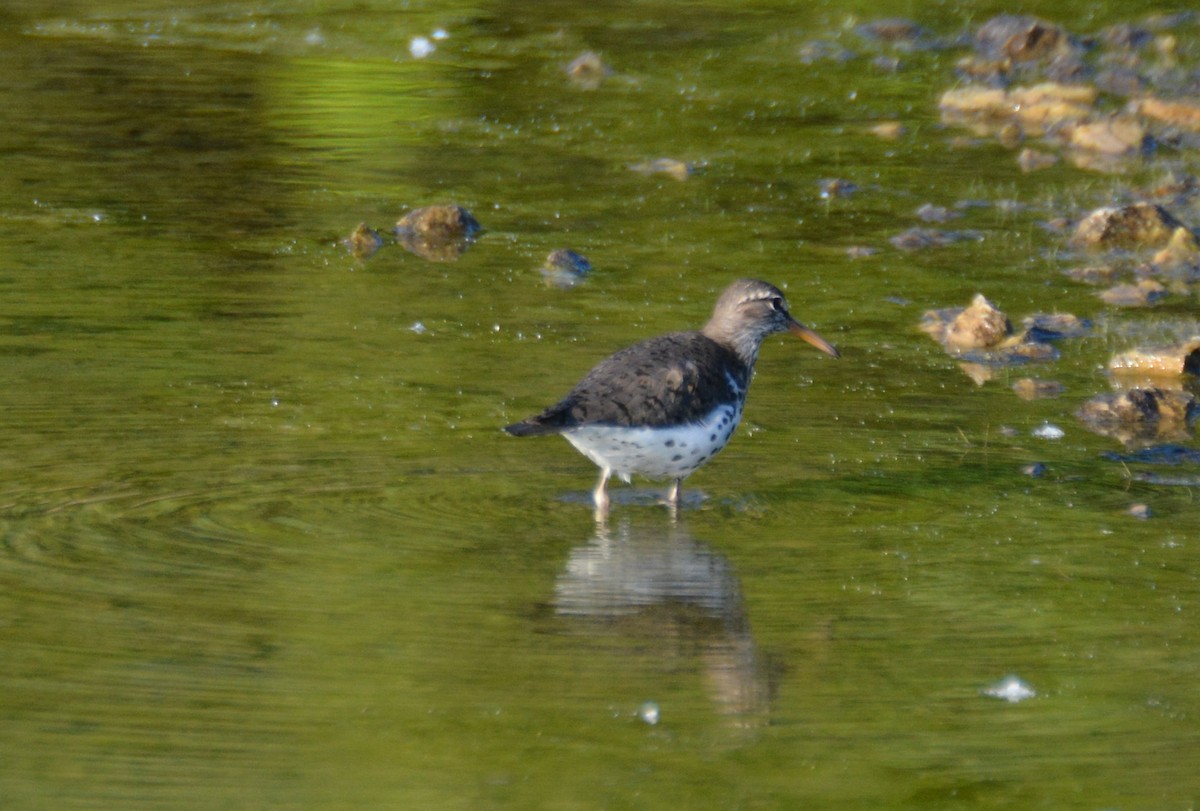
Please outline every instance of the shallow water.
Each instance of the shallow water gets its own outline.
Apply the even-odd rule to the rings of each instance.
[[[0,797],[4,808],[1192,808],[1200,795],[1196,543],[1200,522],[1193,487],[1143,481],[1147,467],[1187,483],[1196,470],[1115,460],[1120,444],[1087,432],[1071,414],[1109,382],[1099,369],[1114,350],[1188,330],[1195,300],[1181,295],[1153,311],[1114,311],[1059,271],[1079,262],[1045,221],[1107,203],[1171,170],[1196,171],[1195,151],[1166,149],[1114,176],[1062,165],[1026,176],[994,141],[954,147],[935,105],[966,46],[951,42],[1000,9],[989,4],[703,7],[638,2],[608,14],[572,4],[227,4],[196,12],[148,3],[11,7],[0,20],[5,169],[0,180],[0,365],[0,532]],[[610,523],[596,527],[586,500],[596,471],[563,440],[513,440],[498,429],[558,397],[600,357],[643,336],[702,324],[718,289],[743,274],[785,285],[795,313],[842,349],[836,362],[789,338],[767,341],[740,431],[722,455],[688,480],[678,522],[655,504],[655,484],[617,485]],[[1071,311],[1098,324],[1050,364],[1004,369],[980,387],[916,327],[926,308],[964,305],[981,290],[1016,319],[1033,311]],[[407,209],[436,201],[466,205],[488,230],[456,263],[430,263],[393,245],[360,262],[340,243],[361,220],[385,231]],[[973,234],[947,247],[902,252],[888,240],[921,222],[917,208],[980,201],[944,227]],[[939,44],[914,50],[862,40],[852,23],[890,14],[914,14]],[[570,291],[546,286],[538,269],[547,253],[567,246],[586,254],[595,271]],[[1157,10],[1116,4],[1056,18],[1085,33]],[[614,71],[593,91],[571,85],[562,67],[592,48]],[[1025,375],[1062,381],[1061,398],[1024,402],[1008,385]],[[662,156],[695,165],[686,181],[628,169]],[[1013,673],[1037,695],[1011,704],[983,691]],[[885,142],[866,130],[884,119],[904,122],[907,134]],[[805,57],[819,39],[854,51],[849,59]],[[1174,32],[1194,67],[1198,30],[1193,21]],[[849,179],[859,191],[826,200],[821,180]],[[412,37],[429,36],[434,53],[413,58]],[[1046,422],[1065,431],[1057,442],[1033,435]]]

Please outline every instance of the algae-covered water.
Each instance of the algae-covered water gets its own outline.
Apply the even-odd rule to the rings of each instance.
[[[1196,299],[1184,277],[1155,308],[1114,308],[1062,271],[1103,260],[1078,255],[1062,222],[1191,176],[1200,161],[1188,131],[1155,131],[1156,147],[1098,171],[1028,133],[1025,144],[1062,158],[1045,170],[1023,172],[1004,137],[942,121],[938,99],[967,80],[958,64],[998,4],[232,2],[191,8],[152,1],[10,5],[1,12],[0,142],[0,807],[7,809],[181,808],[614,809],[975,808],[1192,809],[1200,798],[1199,512],[1190,437],[1171,445],[1177,465],[1153,465],[1074,418],[1079,404],[1113,385],[1102,368],[1114,351],[1190,336]],[[720,288],[742,275],[784,286],[795,313],[841,349],[837,362],[785,337],[766,342],[740,432],[720,456],[688,480],[678,521],[655,503],[656,483],[615,486],[611,519],[597,526],[587,500],[596,470],[563,440],[514,440],[499,429],[555,400],[600,358],[644,336],[702,325]],[[1085,60],[1147,78],[1140,92],[1195,99],[1200,22],[1153,5],[1108,3],[1024,7],[1090,41]],[[1067,311],[1092,323],[1086,336],[1055,342],[1055,361],[991,365],[981,385],[918,327],[926,309],[964,306],[980,291],[1011,316]],[[406,210],[437,202],[467,207],[487,230],[456,262],[432,262],[391,243],[389,228]],[[539,267],[560,247],[586,255],[593,271],[569,290],[546,284]],[[363,221],[388,237],[375,255],[356,259],[342,242]],[[859,26],[902,14],[921,34],[890,40]],[[1011,385],[1026,376],[1061,383],[1059,396],[1025,401]],[[1106,51],[1119,23],[1150,32],[1123,58]],[[565,68],[588,50],[606,65],[594,87]],[[946,244],[917,247],[896,237],[917,226],[952,233]],[[663,157],[687,166],[675,175],[631,169]],[[1190,202],[1174,212],[1193,229],[1200,221]],[[1101,109],[1129,103],[1106,84]]]

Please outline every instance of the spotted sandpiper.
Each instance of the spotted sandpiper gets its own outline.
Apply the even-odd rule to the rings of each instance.
[[[607,515],[609,500],[606,485],[613,472],[629,483],[632,474],[673,481],[666,500],[673,508],[678,505],[682,480],[720,451],[728,442],[738,424],[761,343],[769,335],[787,330],[835,358],[840,353],[816,332],[792,318],[781,290],[763,281],[744,279],[734,282],[720,295],[709,322],[699,331],[676,332],[653,338],[619,351],[593,368],[561,401],[529,419],[504,427],[513,436],[560,434],[601,469],[593,495],[597,517]]]

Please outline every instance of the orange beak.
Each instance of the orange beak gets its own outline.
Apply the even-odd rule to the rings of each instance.
[[[835,358],[841,357],[838,350],[813,330],[794,320],[792,320],[788,328],[791,333],[831,356]]]

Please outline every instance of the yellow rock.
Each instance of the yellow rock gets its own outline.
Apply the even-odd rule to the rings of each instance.
[[[1119,155],[1142,151],[1146,136],[1145,128],[1137,120],[1126,117],[1113,117],[1096,121],[1079,124],[1070,129],[1069,142],[1072,147],[1112,155]]]
[[[1015,88],[1007,92],[997,88],[970,86],[945,91],[939,103],[944,119],[957,122],[996,119],[1016,121],[1029,134],[1039,135],[1049,128],[1082,120],[1092,113],[1097,91],[1092,87],[1051,83],[1044,83],[1033,86]]]
[[[997,346],[1011,335],[1012,328],[1008,318],[981,294],[977,294],[970,305],[965,309],[949,324],[945,336],[945,345],[955,351],[966,351]]]
[[[1014,88],[1008,95],[1008,102],[1013,115],[1028,127],[1035,125],[1042,129],[1080,120],[1089,115],[1096,97],[1096,89],[1082,86],[1045,83],[1026,88]]]
[[[1185,227],[1180,226],[1173,232],[1167,246],[1153,256],[1152,264],[1162,269],[1176,269],[1182,267],[1197,266],[1200,262],[1200,246],[1194,233]]]
[[[1084,85],[1069,85],[1051,82],[1047,82],[1027,87],[1016,87],[1010,93],[1010,98],[1015,104],[1065,103],[1079,105],[1085,107],[1092,107],[1098,96],[1098,92],[1095,87]]]
[[[670,158],[659,158],[654,160],[642,162],[631,166],[632,170],[644,175],[664,174],[676,180],[681,181],[687,180],[693,172],[693,166],[683,161]]]
[[[1115,374],[1124,375],[1160,376],[1175,377],[1185,374],[1200,374],[1200,335],[1180,343],[1162,347],[1136,348],[1114,356],[1108,363],[1108,369]]]
[[[1047,399],[1057,397],[1065,391],[1063,384],[1053,380],[1042,380],[1031,378],[1023,378],[1013,383],[1012,387],[1017,396],[1025,400]]]
[[[901,123],[897,121],[886,121],[875,125],[869,129],[870,133],[884,140],[896,140],[903,136],[907,133],[907,128]]]
[[[1077,245],[1095,248],[1145,248],[1161,246],[1168,242],[1177,228],[1183,226],[1176,218],[1163,208],[1151,203],[1140,202],[1124,206],[1106,207],[1094,210],[1080,221],[1071,240]]]
[[[943,112],[964,116],[992,115],[1005,116],[1011,114],[1007,94],[1001,89],[976,86],[950,89],[944,93],[939,103]]]
[[[1143,307],[1155,304],[1168,295],[1168,291],[1165,286],[1153,279],[1144,279],[1134,284],[1123,284],[1117,285],[1101,292],[1098,296],[1107,304],[1120,307]]]
[[[1141,115],[1192,131],[1200,132],[1200,102],[1192,101],[1166,101],[1152,97],[1148,97],[1136,103],[1136,108]]]

